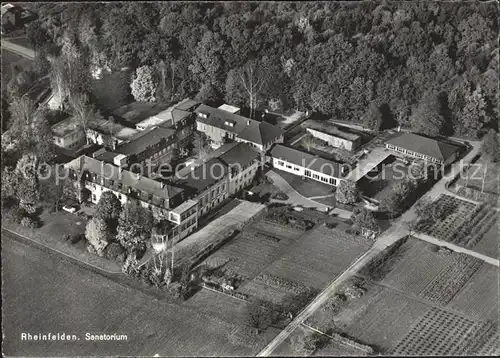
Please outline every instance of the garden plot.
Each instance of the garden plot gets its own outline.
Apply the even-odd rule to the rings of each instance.
[[[491,227],[495,226],[498,220],[498,212],[489,205],[485,204],[476,206],[470,217],[469,221],[465,222],[463,226],[456,229],[459,229],[453,237],[451,242],[466,248],[472,248],[482,239]]]
[[[451,264],[441,271],[420,293],[421,297],[437,303],[441,305],[446,305],[465,284],[478,269],[483,265],[483,261],[477,258],[461,253],[454,253],[449,255],[454,257]]]
[[[265,273],[304,285],[320,289],[344,271],[354,260],[360,256],[371,246],[371,242],[354,236],[337,229],[329,229],[324,226],[320,226],[315,229],[307,232],[300,239],[296,241],[282,257],[271,264],[265,271]]]
[[[277,304],[281,304],[285,301],[287,297],[290,297],[290,292],[283,288],[268,285],[262,282],[256,280],[252,280],[243,284],[243,285],[238,288],[237,292],[239,292],[247,295],[250,297],[254,297]]]
[[[254,223],[250,226],[257,231],[276,237],[280,239],[289,240],[295,240],[304,233],[299,230],[294,229],[290,227],[277,224],[273,222],[270,222],[266,220],[261,220]]]
[[[344,329],[347,334],[367,344],[376,346],[385,351],[394,348],[398,341],[404,337],[406,333],[410,331],[412,323],[418,320],[428,312],[430,306],[412,299],[402,294],[393,291],[389,289],[382,289],[376,296],[367,306],[363,312]]]
[[[498,320],[498,306],[499,302],[498,281],[499,279],[498,268],[492,265],[484,264],[474,275],[458,294],[450,301],[446,307],[462,313],[476,319],[483,319]]]
[[[400,355],[443,355],[462,354],[466,349],[466,344],[471,337],[471,333],[475,331],[480,331],[483,324],[436,308],[432,308],[415,324],[409,332],[397,345],[391,354]]]
[[[449,209],[449,214],[442,219],[436,221],[432,224],[426,224],[419,230],[422,232],[438,239],[445,241],[453,241],[455,235],[464,224],[465,223],[470,220],[474,212],[476,205],[470,202],[458,199],[449,195],[443,194],[437,200],[444,203],[444,205]]]
[[[452,255],[446,256],[440,256],[437,252],[437,248],[433,245],[415,238],[410,238],[401,248],[401,255],[395,263],[390,271],[381,282],[384,284],[393,287],[407,293],[418,295],[443,270],[452,263],[453,259]]]
[[[283,248],[288,246],[292,240],[285,238],[275,236],[251,228],[245,230],[232,239],[221,248],[207,258],[204,262],[208,267],[213,268],[220,266],[224,271],[234,273],[239,275],[246,279],[251,279],[259,273],[275,259]]]
[[[336,327],[340,330],[344,330],[368,309],[372,302],[378,299],[379,295],[384,289],[383,287],[368,281],[363,286],[365,293],[360,299],[348,299],[341,303],[337,311],[333,311],[330,307],[331,299],[328,300],[307,319],[306,323],[311,326],[319,330],[324,331],[332,327]],[[340,289],[337,293],[342,293]]]
[[[490,257],[497,258],[499,255],[499,244],[500,246],[499,237],[499,216],[498,212],[497,212],[491,225],[489,229],[483,236],[479,238],[479,242],[474,246],[473,245],[473,250],[477,252],[485,255]]]
[[[500,354],[500,331],[497,324],[497,326],[492,330],[493,332],[492,333],[477,352],[478,357],[479,356],[499,356]]]

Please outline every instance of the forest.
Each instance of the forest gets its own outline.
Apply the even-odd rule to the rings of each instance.
[[[293,109],[314,111],[335,119],[354,122],[376,130],[398,125],[426,135],[453,135],[476,138],[491,128],[498,130],[498,2],[379,2],[199,2],[46,3],[34,4],[40,18],[27,29],[28,37],[36,49],[46,51],[55,48],[78,53],[84,68],[105,68],[112,72],[125,67],[132,69],[137,76],[146,76],[150,89],[145,101],[171,101],[190,96],[207,103],[221,101],[251,108],[270,108],[277,111]],[[78,91],[92,91],[84,85]]]

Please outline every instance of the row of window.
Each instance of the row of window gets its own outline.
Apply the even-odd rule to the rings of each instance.
[[[387,148],[399,152],[409,155],[426,160],[427,160],[438,163],[438,162],[441,162],[435,158],[424,155],[423,154],[410,151],[403,148],[398,147],[388,144],[386,144]]]
[[[312,175],[311,171],[306,169],[304,173],[305,176],[307,177],[311,177],[316,180],[320,181],[333,185],[337,185],[337,180],[334,178],[327,176],[322,176],[318,174],[314,173]]]
[[[294,165],[293,167],[292,165],[288,163],[287,162],[286,166],[284,161],[277,161],[278,166],[284,166],[289,169],[292,169],[296,171],[300,171],[300,167]]]

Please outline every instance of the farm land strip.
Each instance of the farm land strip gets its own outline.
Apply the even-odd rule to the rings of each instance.
[[[471,278],[458,294],[448,303],[446,307],[462,313],[476,319],[485,319],[498,320],[499,290],[498,281],[499,277],[498,270],[495,266],[484,264]]]
[[[254,348],[229,343],[227,337],[234,328],[231,324],[217,320],[178,305],[168,304],[152,298],[139,291],[117,283],[101,275],[96,274],[64,260],[60,260],[59,256],[7,238],[2,237],[2,261],[4,284],[3,290],[4,306],[4,335],[3,348],[6,355],[40,356],[71,355],[153,355],[157,353],[161,355],[203,355],[207,350],[218,356],[242,354],[249,355]],[[48,344],[37,344],[19,339],[21,332],[64,332],[78,335],[82,339],[75,344],[59,341]],[[104,332],[114,332],[128,335],[128,341],[101,342],[98,346],[93,342],[83,340],[85,332],[95,333]]]
[[[466,344],[472,332],[481,330],[483,323],[475,321],[433,307],[413,326],[411,330],[398,344],[391,353],[398,355],[445,355],[462,354],[467,349]]]
[[[264,272],[268,274],[299,283],[305,286],[311,286],[318,289],[322,288],[335,277],[341,273],[357,258],[361,255],[369,248],[371,244],[368,240],[355,237],[337,228],[331,229],[324,226],[320,226],[307,232],[289,248],[285,254],[271,264]]]

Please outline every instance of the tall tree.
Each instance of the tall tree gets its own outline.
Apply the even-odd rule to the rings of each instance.
[[[431,136],[439,135],[444,126],[445,121],[441,113],[440,104],[436,93],[427,93],[422,99],[418,105],[414,110],[410,118],[410,125],[412,130],[419,133]]]
[[[99,218],[92,218],[88,223],[86,227],[86,237],[89,243],[93,248],[99,256],[103,256],[105,247],[107,247],[109,239],[109,230],[104,220]]]
[[[30,214],[35,213],[39,200],[40,195],[39,188],[39,183],[37,175],[36,157],[31,154],[25,154],[18,162],[16,168],[17,177],[18,179],[16,195],[19,200],[20,207]]]
[[[151,211],[148,210],[139,205],[136,205],[129,203],[124,206],[119,218],[118,228],[117,229],[117,239],[120,244],[130,252],[140,251],[145,249],[145,243],[150,237],[153,226],[153,217]]]
[[[107,192],[102,193],[96,207],[96,211],[94,217],[99,218],[105,221],[109,228],[111,232],[114,232],[116,229],[122,208],[120,201],[114,193],[110,191],[105,191]]]
[[[459,114],[455,127],[455,132],[460,135],[469,136],[475,138],[482,125],[485,120],[486,113],[485,110],[486,104],[480,87],[478,86],[470,95],[465,96],[465,104],[462,110]]]
[[[100,120],[102,118],[99,112],[93,104],[88,104],[88,96],[84,94],[76,94],[70,97],[70,104],[71,110],[74,116],[74,119],[79,126],[83,132],[86,138],[88,144],[88,138],[86,134],[89,127],[89,124],[96,120]]]
[[[490,129],[484,137],[482,143],[482,152],[488,161],[496,162],[500,160],[500,137],[498,133],[494,129]]]
[[[357,186],[355,182],[348,180],[341,180],[337,186],[336,195],[336,200],[341,203],[346,204],[354,204],[357,200],[359,195]]]
[[[152,102],[156,101],[156,94],[157,86],[153,68],[150,66],[144,66],[137,68],[136,73],[133,80],[130,85],[132,94],[136,101],[148,102]]]
[[[267,58],[260,60],[250,60],[242,67],[238,69],[229,71],[226,83],[226,98],[230,103],[239,102],[241,98],[246,97],[246,104],[250,109],[250,118],[254,118],[255,111],[259,103],[260,96],[264,93],[271,74],[268,69]]]

